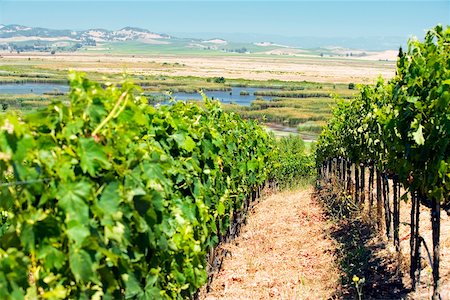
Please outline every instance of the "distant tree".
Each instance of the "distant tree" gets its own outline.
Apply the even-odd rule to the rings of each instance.
[[[215,83],[225,83],[225,78],[223,77],[216,77],[214,80]]]
[[[403,51],[401,46],[400,45],[398,56],[400,58],[402,58],[404,55]]]
[[[355,84],[353,83],[349,83],[348,88],[349,89],[351,90],[355,89]]]

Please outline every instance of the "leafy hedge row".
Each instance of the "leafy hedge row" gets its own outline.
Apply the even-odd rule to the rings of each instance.
[[[105,88],[88,80],[83,74],[71,73],[70,78],[70,104],[54,102],[45,109],[21,117],[12,113],[0,116],[0,210],[5,221],[0,232],[0,299],[44,298],[111,299],[132,298],[145,299],[190,297],[206,280],[206,253],[230,225],[233,209],[241,208],[245,195],[267,179],[275,150],[273,138],[255,123],[243,121],[238,115],[223,112],[218,104],[206,99],[205,108],[180,102],[157,108],[148,105],[146,99],[137,95],[135,86],[125,81],[120,87],[109,85]]]
[[[275,142],[278,153],[274,158],[274,165],[273,172],[271,176],[279,185],[282,188],[286,188],[295,186],[302,182],[306,179],[313,178],[315,173],[315,158],[313,154],[308,154],[306,150],[305,143],[300,136],[291,136],[282,137]]]
[[[387,84],[380,79],[375,86],[362,86],[360,95],[354,100],[340,103],[333,113],[333,117],[320,136],[317,149],[317,163],[320,164],[327,159],[342,156],[356,163],[374,162],[380,170],[398,175],[401,183],[405,186],[429,199],[436,200],[446,207],[450,208],[450,36],[450,27],[437,26],[426,34],[424,41],[410,40],[408,50],[405,54],[400,50],[395,77]]]

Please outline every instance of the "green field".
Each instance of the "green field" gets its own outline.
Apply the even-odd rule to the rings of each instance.
[[[134,55],[162,54],[160,53],[179,55],[205,55],[212,56],[235,55],[241,54],[234,51],[239,50],[246,49],[248,53],[256,54],[275,49],[278,47],[272,46],[260,46],[248,43],[229,43],[225,44],[203,43],[199,41],[188,39],[175,39],[168,42],[165,44],[155,44],[138,41],[112,42],[101,43],[94,47],[83,47],[80,51],[99,53],[105,53]]]

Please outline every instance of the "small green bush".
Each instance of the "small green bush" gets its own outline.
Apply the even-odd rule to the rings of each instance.
[[[215,79],[214,77],[214,82],[217,83],[225,83],[225,81],[226,81],[224,77],[216,77]]]
[[[301,182],[311,178],[315,175],[315,165],[314,154],[306,154],[305,143],[301,137],[291,135],[287,137],[283,137],[276,141],[276,146],[278,150],[278,154],[276,157],[276,164],[273,170],[272,176],[279,184],[283,188],[294,186]]]

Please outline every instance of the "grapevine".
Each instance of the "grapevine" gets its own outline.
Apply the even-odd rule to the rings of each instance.
[[[69,103],[54,102],[45,109],[25,114],[11,112],[0,117],[0,210],[4,219],[0,233],[0,299],[42,298],[57,299],[128,299],[189,298],[207,279],[206,255],[224,233],[233,219],[233,212],[242,208],[246,196],[268,179],[271,161],[276,153],[273,138],[254,122],[243,121],[237,114],[224,112],[217,103],[207,99],[203,108],[191,103],[177,102],[170,106],[152,107],[140,94],[139,88],[124,80],[120,86],[108,85],[104,88],[80,73],[70,73]]]

